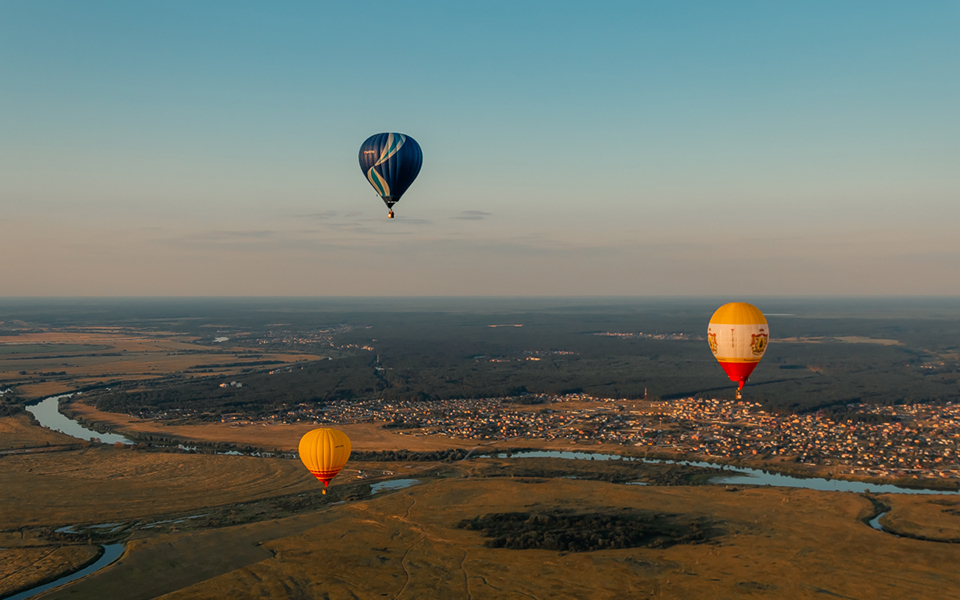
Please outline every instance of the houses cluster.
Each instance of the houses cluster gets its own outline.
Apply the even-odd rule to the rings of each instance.
[[[860,404],[846,406],[847,419],[835,420],[821,413],[801,415],[769,413],[759,404],[742,401],[694,398],[669,401],[646,402],[592,397],[585,394],[568,394],[474,399],[338,402],[318,407],[302,404],[273,417],[285,422],[308,421],[323,423],[379,422],[403,435],[441,435],[457,439],[482,440],[512,440],[523,439],[564,440],[577,443],[608,443],[640,446],[658,450],[730,459],[786,460],[813,465],[837,466],[846,473],[886,477],[906,476],[960,478],[957,455],[960,442],[960,404],[926,404],[883,406]]]
[[[703,336],[687,334],[682,332],[670,333],[618,332],[605,332],[593,333],[597,336],[640,339],[669,340],[705,340]]]
[[[960,442],[960,405],[951,403],[880,406],[864,404],[848,404],[843,419],[835,420],[821,413],[802,415],[777,415],[765,412],[760,405],[741,402],[690,398],[660,405],[653,413],[669,426],[659,429],[657,437],[646,442],[689,453],[730,458],[788,458],[800,463],[814,465],[841,466],[841,472],[882,477],[918,476],[923,477],[960,478],[957,453]]]
[[[355,329],[353,325],[341,325],[327,329],[309,330],[298,331],[286,329],[271,329],[251,340],[259,346],[274,349],[281,349],[289,346],[306,345],[314,346],[319,345],[339,349],[357,349],[369,351],[374,351],[373,347],[368,345],[348,344],[337,344],[334,339],[339,335],[347,333]],[[237,337],[243,337],[242,333]]]

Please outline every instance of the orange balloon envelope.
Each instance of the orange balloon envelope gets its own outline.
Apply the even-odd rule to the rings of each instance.
[[[321,428],[309,431],[300,440],[298,450],[300,458],[309,471],[319,480],[323,482],[325,487],[322,493],[326,494],[326,488],[331,480],[337,475],[346,463],[351,452],[351,444],[349,438],[341,431],[330,428]]]
[[[751,304],[740,302],[734,302],[723,305],[713,314],[708,327],[708,342],[713,353],[731,380],[738,383],[737,398],[741,399],[741,391],[745,383],[763,356],[767,347],[769,338],[769,328],[766,320],[761,311]]]

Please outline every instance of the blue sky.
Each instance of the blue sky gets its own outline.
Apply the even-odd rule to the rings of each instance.
[[[960,294],[960,4],[953,2],[488,2],[472,5],[438,2],[93,2],[0,2],[0,230],[7,260],[0,261],[0,295],[469,295]],[[424,168],[391,220],[357,167],[357,149],[367,135],[396,130],[416,137],[424,152]]]

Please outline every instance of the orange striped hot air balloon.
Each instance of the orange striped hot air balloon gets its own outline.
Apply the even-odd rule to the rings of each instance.
[[[316,478],[324,483],[323,493],[326,494],[326,488],[331,480],[337,475],[346,463],[351,452],[351,444],[349,438],[341,431],[329,428],[320,428],[309,431],[300,440],[298,450],[301,461]]]
[[[761,311],[751,304],[740,302],[732,302],[722,306],[713,314],[708,327],[708,342],[713,353],[731,380],[739,384],[735,398],[740,399],[744,384],[765,353],[769,338],[769,328],[765,318]]]

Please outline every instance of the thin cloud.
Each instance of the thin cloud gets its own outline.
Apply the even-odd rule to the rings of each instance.
[[[469,211],[464,211],[458,215],[450,218],[458,220],[469,220],[473,221],[482,220],[489,216],[493,214],[487,212],[475,210],[467,210]]]
[[[371,223],[385,220],[379,217],[375,218],[368,216],[370,213],[359,211],[352,211],[342,214],[331,210],[299,215],[297,217],[328,222],[325,226],[337,229],[348,229],[357,227],[361,223]],[[406,225],[432,225],[432,220],[417,218],[410,218],[400,215],[390,224],[395,226]],[[370,229],[364,231],[372,234],[381,233],[392,233]],[[468,211],[483,215],[488,214],[478,211]]]
[[[236,231],[224,230],[212,231],[211,234],[216,237],[231,238],[253,238],[262,239],[274,236],[277,232],[269,230],[240,230]]]
[[[211,231],[192,233],[156,240],[161,243],[182,244],[217,244],[242,242],[247,241],[276,239],[280,236],[279,232],[268,230],[211,230]]]
[[[339,215],[337,211],[322,211],[320,212],[312,213],[300,215],[297,216],[301,218],[317,219],[322,220],[335,218]],[[352,212],[343,216],[353,216],[358,213]]]

